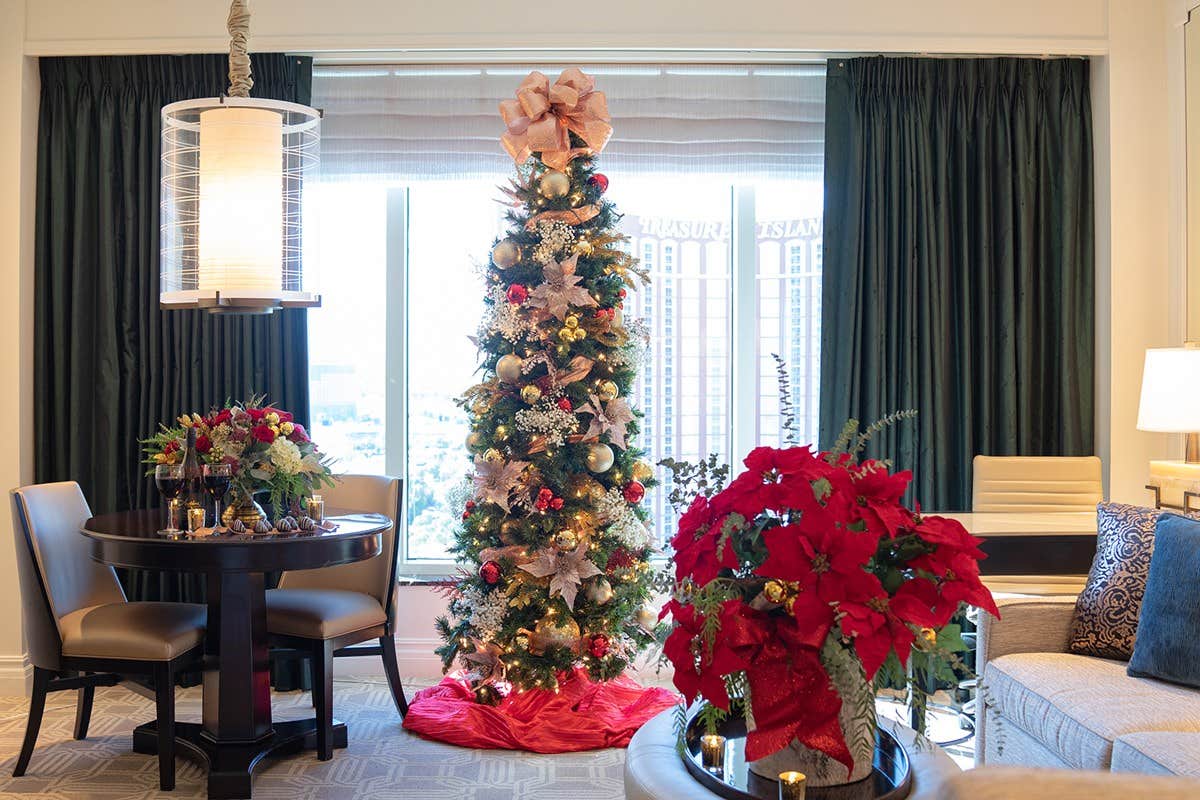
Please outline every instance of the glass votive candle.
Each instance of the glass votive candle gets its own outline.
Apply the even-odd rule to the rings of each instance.
[[[195,533],[204,527],[206,511],[203,507],[188,508],[186,513],[187,529],[189,533]]]
[[[719,773],[723,771],[726,741],[725,737],[715,734],[701,735],[701,746],[702,766],[707,770]]]
[[[792,770],[779,774],[779,800],[805,800],[806,788],[806,774]]]
[[[324,521],[324,501],[321,495],[314,493],[306,502],[306,507],[307,515],[315,521],[319,523]]]

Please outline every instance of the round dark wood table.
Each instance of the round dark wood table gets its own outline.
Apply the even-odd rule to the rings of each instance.
[[[332,513],[327,519],[336,525],[335,530],[296,535],[213,536],[190,538],[170,538],[159,533],[164,512],[145,510],[100,515],[87,520],[81,534],[91,539],[93,559],[117,567],[202,573],[207,576],[207,624],[203,663],[203,723],[176,723],[176,740],[182,751],[207,764],[209,798],[251,798],[252,771],[265,757],[316,748],[316,719],[272,723],[265,590],[266,572],[320,568],[370,559],[381,553],[381,535],[391,527],[391,521],[382,515],[363,513]],[[133,744],[135,752],[153,754],[158,751],[154,721],[135,728]],[[347,741],[346,726],[339,722],[334,728],[334,747],[345,748]]]

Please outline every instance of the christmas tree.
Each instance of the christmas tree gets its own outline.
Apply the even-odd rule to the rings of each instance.
[[[552,87],[542,73],[533,72],[500,110],[508,129],[502,140],[515,162],[517,176],[504,191],[511,204],[508,235],[494,244],[486,271],[486,311],[478,333],[483,381],[468,389],[459,402],[470,416],[471,483],[453,551],[466,567],[452,593],[448,616],[437,621],[445,644],[437,650],[447,668],[463,666],[479,700],[491,703],[508,690],[555,689],[563,676],[581,665],[594,680],[614,679],[652,639],[657,615],[649,607],[651,542],[647,517],[639,502],[654,483],[652,468],[634,444],[641,415],[626,402],[647,337],[637,324],[626,325],[621,312],[627,289],[646,276],[622,247],[627,239],[615,230],[620,215],[604,197],[609,181],[592,163],[611,133],[605,99],[585,73],[569,68]]]

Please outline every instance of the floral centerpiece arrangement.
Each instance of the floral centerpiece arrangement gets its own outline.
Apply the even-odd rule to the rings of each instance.
[[[150,475],[156,465],[181,463],[189,429],[196,429],[196,453],[201,463],[225,463],[231,466],[231,488],[234,498],[229,508],[237,515],[240,509],[254,508],[254,495],[265,495],[273,508],[282,509],[321,488],[335,484],[328,458],[321,453],[302,425],[295,422],[292,413],[264,404],[263,398],[255,397],[245,402],[228,404],[205,415],[194,413],[180,415],[173,426],[161,425],[157,433],[142,442]]]
[[[702,697],[711,716],[721,717],[736,702],[748,725],[746,756],[752,770],[772,778],[791,768],[808,773],[810,786],[853,782],[870,774],[875,743],[874,678],[886,662],[905,664],[914,650],[928,657],[939,654],[938,635],[965,602],[997,615],[995,603],[979,578],[980,542],[955,521],[910,510],[900,501],[911,479],[910,471],[891,473],[884,462],[857,459],[855,421],[833,452],[817,452],[811,446],[754,449],[744,461],[747,470],[722,489],[698,494],[682,516],[674,540],[675,590],[663,613],[674,619],[663,653],[674,665],[674,682],[689,701]]]

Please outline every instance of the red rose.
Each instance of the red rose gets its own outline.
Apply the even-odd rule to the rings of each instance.
[[[513,304],[522,304],[528,297],[528,290],[524,285],[518,284],[512,284],[507,290],[506,295],[509,302]]]
[[[178,440],[171,440],[164,444],[162,452],[168,455],[179,451],[180,447]]]
[[[210,452],[212,448],[212,440],[206,435],[201,434],[196,438],[196,450],[202,454],[206,454]]]
[[[266,410],[259,408],[248,408],[245,412],[253,422],[257,422],[262,420],[266,414]]]
[[[608,637],[602,634],[598,634],[590,638],[589,647],[589,652],[595,658],[602,658],[609,653],[609,641]]]
[[[497,583],[501,574],[501,569],[499,564],[494,561],[486,561],[480,568],[479,573],[484,582],[490,585]]]
[[[623,488],[623,496],[627,503],[634,504],[639,504],[644,497],[645,493],[645,487],[639,481],[631,481]]]
[[[252,431],[252,435],[259,441],[268,444],[272,443],[276,437],[275,432],[269,427],[265,425],[256,425]]]
[[[559,409],[564,411],[569,412],[573,411],[573,407],[571,402],[569,398],[564,397],[559,399],[557,404]]]

